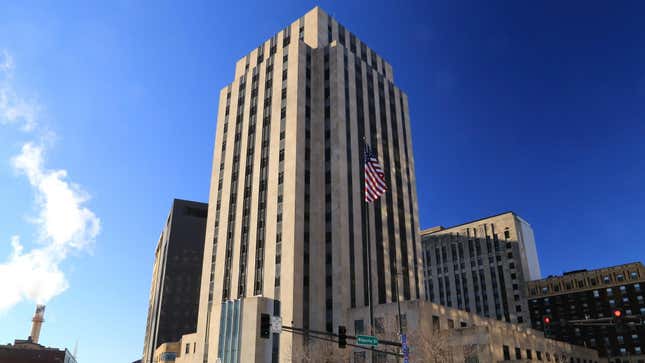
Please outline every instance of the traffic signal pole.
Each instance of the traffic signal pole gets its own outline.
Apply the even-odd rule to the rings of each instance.
[[[324,331],[320,331],[289,326],[283,326],[281,331],[304,336],[308,338],[316,339],[329,342],[338,343],[339,341],[333,338],[339,338],[339,334],[332,333]],[[373,346],[371,351],[399,357],[403,357],[403,355],[399,353],[376,349]],[[379,340],[379,344],[388,345],[390,346],[401,347],[401,343],[387,340]],[[365,349],[365,346],[346,342],[345,345],[353,347]],[[348,335],[344,335],[346,339],[357,340],[357,336]]]

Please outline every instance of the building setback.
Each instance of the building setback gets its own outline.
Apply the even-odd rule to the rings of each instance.
[[[235,300],[258,296],[274,300],[270,312],[299,327],[331,331],[346,323],[348,309],[367,305],[369,299],[368,278],[371,278],[374,304],[394,302],[397,283],[403,300],[422,298],[421,263],[414,170],[407,96],[394,83],[392,67],[334,19],[317,7],[262,44],[237,62],[233,82],[221,90],[213,162],[198,324],[196,335],[196,353],[200,362],[215,362],[218,357],[237,352],[227,339],[236,342],[249,332],[232,330],[236,335],[220,336],[227,326],[239,316]],[[370,144],[384,168],[388,192],[368,210],[363,209],[362,138]],[[273,362],[285,356],[301,343],[288,333],[271,337]],[[367,255],[367,218],[370,219],[371,256]],[[367,261],[371,261],[372,276],[368,275]]]
[[[177,342],[183,334],[194,332],[196,328],[201,274],[201,263],[203,258],[204,238],[206,222],[207,204],[184,200],[175,199],[160,237],[156,248],[151,287],[142,363],[152,363],[155,349],[164,342]]]
[[[424,281],[427,299],[432,302],[508,322],[528,325],[529,316],[526,293],[526,283],[531,279],[540,278],[540,270],[533,233],[529,224],[512,211],[446,228],[440,226],[421,231],[424,265]]]
[[[574,320],[609,318],[615,308],[622,309],[625,315],[639,317],[645,321],[645,305],[643,290],[645,283],[645,266],[638,262],[592,270],[580,270],[565,273],[561,276],[552,276],[548,278],[530,282],[528,290],[532,325],[535,329],[544,330],[542,319],[546,316],[550,317],[552,322],[549,327],[549,336],[556,339],[597,349],[601,356],[610,358],[610,362],[645,361],[643,350],[645,346],[645,327],[641,324],[626,324],[622,327],[606,326],[579,326],[565,323]]]

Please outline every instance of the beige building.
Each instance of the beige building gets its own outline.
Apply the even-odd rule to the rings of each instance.
[[[538,361],[567,363],[572,362],[595,363],[601,361],[596,350],[544,338],[543,332],[515,324],[511,324],[460,310],[424,301],[410,301],[401,303],[401,319],[403,330],[407,335],[411,349],[410,362],[427,362],[431,361],[442,362],[519,362]],[[390,318],[397,316],[397,307],[395,303],[377,306],[375,310],[375,328],[377,337],[397,341],[398,323]],[[348,334],[354,335],[364,334],[367,328],[366,324],[369,314],[365,308],[351,310],[350,317],[354,322],[353,329],[348,327]],[[367,361],[369,350],[353,348],[353,362]],[[377,354],[377,362],[396,362],[394,357]]]
[[[246,306],[246,297],[261,296],[273,300],[270,312],[299,327],[331,331],[346,322],[348,309],[367,305],[369,298],[368,281],[370,277],[374,304],[393,302],[396,283],[404,300],[423,298],[415,184],[407,96],[394,83],[392,67],[334,19],[317,7],[269,39],[237,62],[232,83],[221,90],[214,152],[196,341],[196,354],[199,362],[213,362],[224,354],[238,355],[230,341],[245,340],[250,333],[245,329],[230,336],[223,326],[244,327],[244,317],[228,311],[237,301]],[[363,208],[362,141],[364,137],[376,153],[385,171],[388,193],[367,209]],[[258,361],[284,361],[286,356],[300,345],[291,334],[271,337],[270,357]],[[367,255],[367,243],[372,243],[371,256]],[[370,218],[369,242],[366,221]],[[371,276],[366,261],[371,261]]]
[[[540,270],[532,227],[514,212],[507,212],[501,214],[476,220],[447,228],[440,226],[422,231],[424,285],[427,300],[508,322],[528,325],[530,318],[527,302],[527,284],[529,280],[540,278]]]

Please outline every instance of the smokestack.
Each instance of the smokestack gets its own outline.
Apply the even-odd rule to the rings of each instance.
[[[30,337],[33,343],[38,343],[42,324],[44,320],[45,305],[37,305],[35,313],[32,322],[31,335]]]

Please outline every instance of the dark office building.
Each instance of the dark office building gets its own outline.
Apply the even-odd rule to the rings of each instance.
[[[551,338],[596,349],[602,357],[608,357],[610,362],[645,362],[645,356],[642,351],[645,347],[645,329],[642,323],[634,323],[626,321],[617,327],[609,325],[592,326],[580,325],[570,322],[577,320],[610,318],[614,309],[622,309],[625,318],[631,316],[637,319],[645,319],[645,302],[643,296],[643,286],[645,282],[645,266],[638,262],[594,270],[580,270],[565,273],[561,276],[552,276],[548,278],[529,282],[528,291],[532,328],[545,331],[543,319],[547,315],[552,319],[546,331]]]
[[[202,267],[207,211],[208,204],[175,199],[156,248],[144,345],[143,363],[151,363],[156,348],[162,343],[179,341],[182,335],[195,332],[196,327]]]

